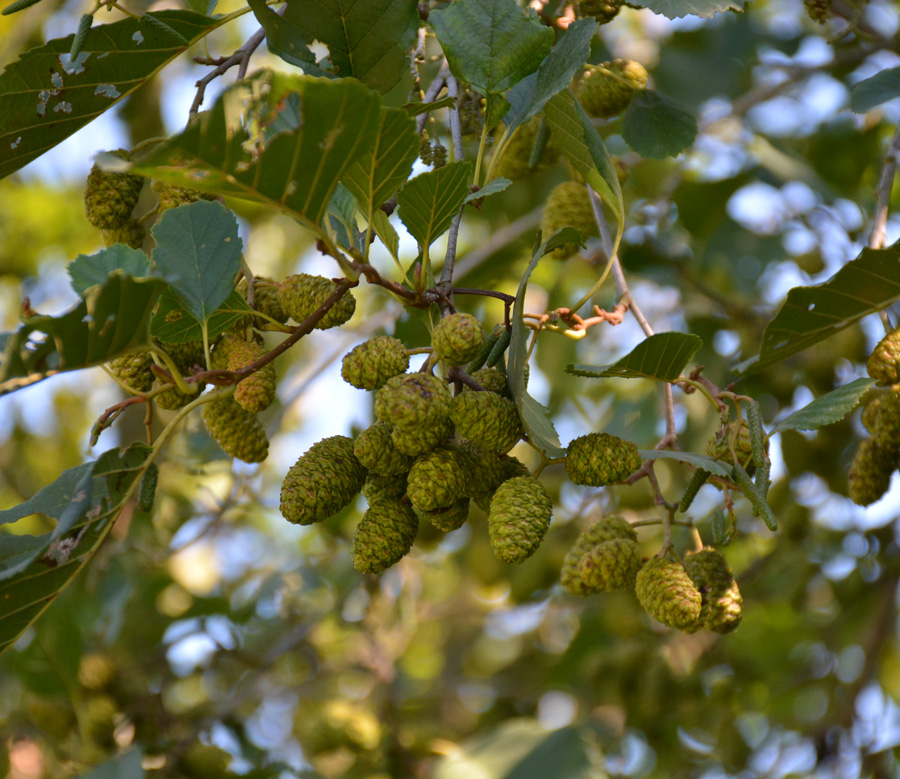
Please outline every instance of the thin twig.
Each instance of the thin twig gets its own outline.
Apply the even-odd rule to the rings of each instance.
[[[900,152],[900,127],[898,127],[886,152],[876,192],[876,206],[874,216],[874,221],[868,245],[873,249],[882,249],[885,243],[889,201],[897,166],[897,157]]]
[[[435,101],[438,95],[445,85],[446,79],[450,75],[449,66],[445,60],[441,69],[430,85],[423,98],[423,103],[427,104]],[[417,118],[417,132],[421,135],[424,129],[429,116],[429,112],[421,113]]]

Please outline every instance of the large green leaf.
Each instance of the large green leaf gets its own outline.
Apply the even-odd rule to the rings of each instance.
[[[551,29],[543,25],[533,13],[527,13],[512,0],[457,0],[443,10],[431,12],[429,18],[454,75],[469,83],[478,91],[484,94],[505,92],[538,68],[551,49],[554,35]]]
[[[679,105],[666,96],[652,90],[638,90],[626,111],[623,121],[623,137],[630,147],[645,157],[659,159],[677,155],[692,145],[698,132],[697,120]]]
[[[419,20],[416,0],[318,0],[313,3],[287,2],[283,18],[260,2],[252,2],[251,7],[266,31],[275,33],[275,53],[307,71],[310,66],[319,69],[306,45],[316,39],[328,47],[335,74],[342,78],[353,77],[382,93],[388,92],[409,70],[407,49],[414,41]]]
[[[593,366],[577,364],[568,364],[566,371],[577,376],[592,378],[648,378],[668,382],[676,380],[693,357],[703,344],[702,340],[696,335],[677,332],[666,332],[652,335],[643,341],[627,355],[614,363],[606,366]]]
[[[553,134],[555,143],[571,162],[573,167],[579,172],[615,214],[621,226],[624,218],[624,209],[621,188],[613,162],[602,139],[590,118],[575,100],[570,91],[566,90],[557,94],[547,102],[544,108],[544,114]]]
[[[368,215],[391,197],[407,180],[418,155],[420,143],[414,119],[403,109],[381,108],[379,130],[374,147],[357,158],[344,175],[343,183],[353,194],[363,212]]]
[[[167,285],[161,279],[150,277],[136,279],[117,271],[103,284],[90,288],[81,302],[68,312],[59,316],[31,315],[17,331],[6,335],[2,342],[3,352],[0,358],[0,396],[59,372],[84,368],[104,362],[113,357],[147,343],[148,339],[147,323],[156,301]]]
[[[202,323],[185,310],[171,291],[167,290],[160,297],[157,309],[150,322],[150,334],[164,343],[183,343],[189,341],[203,340]],[[207,321],[208,338],[211,339],[231,328],[253,312],[239,292],[233,291]]]
[[[900,97],[900,66],[883,70],[871,77],[863,80],[853,85],[850,91],[850,109],[857,113],[865,113],[889,100]]]
[[[855,408],[860,398],[876,382],[868,378],[860,378],[834,390],[814,400],[806,406],[790,415],[773,427],[770,434],[791,430],[814,430],[841,420]]]
[[[637,7],[644,7],[671,19],[691,15],[706,17],[725,11],[743,11],[745,0],[642,0],[641,2],[633,4]]]
[[[525,373],[530,330],[524,325],[525,297],[529,278],[543,256],[554,249],[567,243],[581,242],[581,234],[574,227],[564,227],[542,242],[540,232],[533,248],[532,258],[520,282],[513,309],[512,330],[508,354],[507,379],[511,394],[516,403],[522,423],[531,443],[549,458],[557,458],[566,456],[566,451],[561,445],[556,431],[550,418],[549,410],[528,394],[525,384]]]
[[[269,51],[289,63],[302,69],[307,75],[329,77],[335,77],[329,70],[323,70],[316,57],[307,44],[307,36],[292,22],[287,20],[273,9],[267,5],[266,0],[248,0],[248,3],[257,19],[266,32],[266,43]]]
[[[53,40],[24,54],[0,74],[0,178],[9,175],[62,141],[142,85],[167,63],[221,22],[189,11],[160,11],[151,14],[180,35],[180,39],[145,22],[131,17],[108,25],[96,25],[89,31],[81,52],[74,62],[68,61],[73,35]]]
[[[136,278],[144,277],[150,274],[150,265],[148,257],[143,251],[120,244],[115,244],[93,255],[80,255],[66,267],[75,293],[82,295],[91,287],[106,282],[110,274],[118,271]]]
[[[449,228],[454,217],[459,211],[469,193],[468,183],[474,164],[470,161],[462,161],[449,164],[441,168],[421,174],[408,182],[398,196],[399,217],[410,233],[418,242],[425,249]]]
[[[738,366],[739,371],[753,373],[801,351],[851,325],[868,315],[879,311],[900,299],[900,253],[895,247],[877,250],[865,248],[858,257],[841,268],[832,278],[820,285],[791,289],[780,311],[766,328],[760,353],[757,357]]]
[[[327,80],[264,70],[224,91],[211,110],[200,115],[185,131],[154,151],[136,170],[191,188],[254,200],[287,211],[317,233],[337,183],[356,158],[371,149],[378,137],[380,97],[354,79]]]
[[[65,471],[54,483],[44,488],[25,504],[0,513],[0,522],[12,523],[37,512],[57,520],[55,530],[40,537],[0,534],[0,604],[0,653],[9,648],[52,602],[93,554],[121,511],[138,478],[142,475],[150,448],[142,444],[135,444],[123,453],[116,449],[107,451],[96,461]],[[31,550],[24,555],[20,552],[27,543]]]
[[[235,216],[220,203],[201,200],[191,204],[167,210],[151,232],[156,243],[152,257],[157,271],[166,279],[189,313],[201,322],[206,322],[212,314],[234,290],[234,279],[241,265],[242,245]]]
[[[598,27],[596,20],[587,18],[577,20],[569,26],[565,33],[543,61],[537,71],[519,82],[506,96],[512,108],[505,118],[505,123],[510,132],[540,112],[549,100],[568,86],[574,76],[590,55],[591,40]]]

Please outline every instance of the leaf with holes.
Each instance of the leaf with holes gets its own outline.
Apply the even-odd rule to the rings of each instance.
[[[225,91],[209,111],[204,112],[181,133],[156,149],[134,170],[186,187],[253,200],[289,213],[321,237],[325,237],[320,225],[338,182],[355,160],[372,148],[379,134],[380,98],[355,79],[325,80],[263,70]]]
[[[858,257],[841,268],[832,278],[820,285],[791,289],[780,311],[766,328],[759,356],[741,364],[736,369],[742,373],[751,374],[803,350],[854,324],[867,315],[878,312],[900,299],[900,252],[894,247],[877,250],[865,248]]]
[[[577,376],[591,378],[648,378],[668,382],[676,380],[704,342],[696,335],[676,332],[655,333],[643,341],[627,355],[614,363],[606,366],[593,366],[577,364],[567,365],[566,372]]]
[[[219,24],[219,20],[191,12],[166,10],[147,14],[143,20],[128,18],[110,24],[96,25],[88,32],[78,57],[70,62],[69,53],[74,35],[52,40],[26,53],[0,73],[0,178],[8,175],[44,153],[112,107],[151,78],[162,67]],[[180,37],[154,27],[150,19],[160,20]]]

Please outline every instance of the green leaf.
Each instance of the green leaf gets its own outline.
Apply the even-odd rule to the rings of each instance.
[[[456,98],[446,96],[438,100],[428,103],[416,102],[412,102],[404,104],[403,109],[412,117],[431,112],[436,111],[442,108],[455,106],[457,101]]]
[[[242,245],[235,216],[220,203],[202,200],[191,204],[167,210],[151,232],[156,243],[152,257],[156,269],[168,282],[187,310],[199,321],[206,322],[234,289],[234,279],[241,265]]]
[[[509,187],[512,182],[508,179],[500,177],[491,180],[488,184],[482,187],[478,190],[467,195],[464,202],[468,203],[479,200],[489,196],[503,191]]]
[[[743,11],[745,3],[741,0],[652,0],[644,2],[634,3],[634,7],[643,7],[672,19],[690,15],[705,17],[711,16],[716,13],[728,11]]]
[[[731,480],[732,466],[703,454],[691,452],[664,450],[639,450],[640,457],[645,460],[671,459],[688,463],[716,475]]]
[[[878,312],[900,299],[900,254],[895,247],[877,250],[865,248],[858,257],[845,265],[829,280],[820,285],[794,288],[789,291],[786,300],[778,314],[766,327],[759,356],[740,364],[736,370],[748,374],[753,373],[797,353],[855,323],[867,315]]]
[[[533,251],[532,258],[520,282],[513,309],[511,338],[508,354],[507,377],[509,389],[518,408],[522,423],[531,443],[549,458],[557,458],[566,456],[566,451],[561,445],[556,431],[550,418],[549,410],[528,394],[525,386],[524,373],[527,362],[529,331],[524,325],[525,301],[528,280],[543,256],[548,252],[568,242],[580,241],[580,235],[575,228],[567,227],[557,231],[542,243],[539,232]]]
[[[86,774],[82,775],[81,779],[145,779],[145,773],[142,766],[143,757],[141,749],[132,749],[125,754],[101,764]]]
[[[512,0],[457,0],[443,10],[431,12],[429,18],[454,75],[467,82],[483,94],[504,92],[538,68],[551,49],[554,37],[551,29],[543,25],[533,13],[526,13]]]
[[[648,378],[668,382],[676,380],[693,357],[703,344],[702,340],[696,335],[677,332],[667,332],[652,335],[639,344],[627,355],[611,365],[605,366],[593,366],[577,364],[569,364],[565,370],[573,375],[590,378]]]
[[[287,2],[283,18],[272,11],[262,13],[263,3],[251,2],[255,14],[268,33],[270,29],[276,32],[276,52],[279,56],[290,55],[287,61],[304,68],[309,60],[305,44],[317,40],[328,47],[335,74],[342,78],[353,77],[383,94],[395,86],[409,70],[407,48],[413,44],[419,20],[416,0],[318,0],[314,3]]]
[[[156,149],[134,170],[186,187],[254,200],[291,214],[322,237],[321,221],[340,178],[358,156],[370,150],[378,137],[380,98],[355,79],[324,80],[263,70],[223,92],[211,110],[204,112],[182,133]],[[263,128],[263,137],[252,129],[257,126]]]
[[[158,298],[167,285],[160,279],[150,277],[136,279],[115,271],[103,285],[90,288],[81,302],[68,312],[59,316],[32,316],[14,333],[6,334],[0,359],[0,396],[58,373],[93,366],[148,343],[147,323]]]
[[[900,97],[900,66],[883,70],[871,77],[858,82],[850,88],[850,107],[852,111],[860,114],[865,113],[890,100]]]
[[[537,72],[528,76],[511,89],[507,97],[512,109],[505,121],[510,132],[540,112],[549,100],[568,86],[574,76],[589,57],[591,40],[598,27],[597,21],[587,18],[578,20],[571,24],[561,38],[540,65]]]
[[[856,407],[862,395],[876,383],[873,379],[861,378],[834,390],[814,400],[806,406],[791,414],[773,427],[770,434],[792,430],[814,430],[841,420]]]
[[[201,322],[184,309],[171,291],[167,290],[159,299],[158,307],[150,322],[150,334],[164,343],[184,343],[190,341],[202,340],[203,335]],[[207,321],[208,337],[211,339],[231,328],[253,312],[239,292],[233,291]]]
[[[82,295],[90,288],[96,285],[105,283],[110,275],[117,270],[134,278],[140,278],[150,275],[150,265],[149,260],[143,251],[119,244],[115,244],[93,255],[80,255],[66,267],[75,293]]]
[[[407,181],[419,152],[420,141],[414,120],[403,109],[382,108],[379,117],[378,135],[374,147],[359,156],[344,174],[343,183],[354,195],[363,213],[368,215],[386,201]]]
[[[346,249],[352,249],[362,252],[362,237],[359,232],[356,220],[357,202],[353,195],[344,185],[339,183],[332,197],[326,213],[327,227],[334,235],[338,245]]]
[[[590,118],[575,100],[570,90],[559,93],[547,102],[544,109],[544,115],[552,131],[555,143],[571,162],[573,167],[579,172],[615,214],[621,227],[624,217],[624,208],[620,183],[612,160],[603,141]]]
[[[260,24],[266,32],[266,44],[270,52],[281,58],[288,63],[300,68],[308,75],[334,78],[335,74],[321,68],[314,55],[307,45],[308,41],[307,36],[292,22],[287,20],[268,6],[265,0],[248,0],[249,5]]]
[[[652,90],[638,90],[626,111],[623,121],[623,137],[630,147],[645,157],[659,159],[677,155],[692,145],[698,132],[697,120],[679,105],[668,97]]]
[[[446,231],[464,203],[469,192],[468,183],[473,171],[473,163],[469,161],[459,161],[419,175],[408,182],[398,196],[399,217],[410,233],[424,249]]]
[[[7,176],[53,147],[117,103],[148,80],[167,63],[187,49],[190,43],[199,39],[222,21],[187,11],[155,11],[152,17],[161,20],[184,38],[182,42],[131,17],[105,25],[96,25],[88,32],[81,52],[73,63],[68,60],[74,35],[52,40],[26,53],[6,68],[0,78],[0,178]]]
[[[38,538],[0,534],[0,602],[4,603],[0,616],[0,654],[10,647],[53,601],[94,553],[126,503],[126,498],[145,468],[150,446],[135,444],[123,453],[116,449],[107,451],[95,461],[66,471],[52,484],[44,488],[26,503],[0,513],[0,523],[10,523],[39,512],[58,521],[52,532]],[[30,552],[17,556],[26,545],[30,545]]]
[[[395,260],[399,260],[399,235],[391,223],[388,216],[380,208],[373,211],[371,224],[376,233]]]

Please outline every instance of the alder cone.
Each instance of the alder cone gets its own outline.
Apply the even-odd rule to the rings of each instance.
[[[470,314],[462,313],[455,313],[443,318],[433,330],[432,335],[432,346],[436,355],[442,360],[453,366],[463,365],[471,360],[479,353],[484,337],[484,333],[480,323],[477,318]]]
[[[609,516],[597,521],[583,531],[565,557],[561,571],[561,583],[571,594],[585,596],[607,590],[633,588],[636,575],[643,562],[637,540],[637,535],[630,523],[618,516]]]
[[[518,128],[511,140],[507,143],[502,157],[494,168],[493,174],[495,178],[504,177],[514,181],[524,178],[550,161],[553,155],[550,149],[545,149],[543,157],[539,164],[532,169],[529,164],[533,149],[541,122],[541,116],[535,116]]]
[[[883,338],[876,346],[867,361],[867,371],[869,375],[880,386],[886,386],[900,383],[900,328],[897,328]]]
[[[384,477],[403,475],[407,473],[413,464],[413,457],[403,454],[393,444],[391,427],[381,422],[377,422],[362,432],[354,442],[354,452],[361,465],[368,470],[370,474]]]
[[[639,63],[631,60],[618,60],[604,62],[590,69],[576,86],[576,95],[583,108],[590,116],[600,118],[610,118],[623,112],[632,101],[635,91],[646,89],[648,78],[647,70]]]
[[[409,356],[403,343],[398,339],[388,336],[377,336],[357,346],[343,357],[341,375],[346,382],[359,389],[370,390],[380,389],[393,377],[405,373],[409,366]]]
[[[231,396],[223,399],[210,402],[202,406],[201,416],[210,435],[228,455],[248,463],[258,463],[267,459],[269,443],[265,430],[255,415],[241,408]]]
[[[315,312],[337,288],[337,283],[324,277],[307,274],[297,274],[286,277],[278,288],[278,299],[284,314],[299,323]],[[356,300],[348,289],[344,294],[316,325],[316,329],[323,330],[342,325],[350,319],[355,311]]]
[[[636,594],[642,606],[649,615],[664,625],[688,632],[694,632],[701,627],[700,617],[702,606],[702,596],[681,564],[657,557],[648,561],[638,572],[635,583]]]
[[[636,444],[606,433],[592,433],[574,439],[569,445],[565,465],[569,477],[573,483],[588,486],[603,486],[622,482],[640,468],[642,462]]]
[[[620,10],[622,3],[618,0],[579,0],[576,4],[576,13],[579,18],[593,17],[600,25],[607,23],[617,16]]]
[[[880,446],[888,450],[900,450],[900,388],[892,390],[880,399],[875,425],[874,435]]]
[[[85,213],[90,223],[101,230],[112,230],[125,227],[139,198],[143,183],[143,178],[137,175],[107,171],[95,163],[88,176],[84,196]],[[118,149],[109,153],[128,162],[133,159],[130,153],[124,149]]]
[[[281,307],[278,294],[279,283],[269,277],[254,276],[254,309],[282,324],[287,321],[288,316]],[[242,278],[236,288],[240,295],[247,301],[249,293],[249,285],[246,278]]]
[[[592,235],[596,233],[596,224],[590,196],[584,184],[573,181],[566,181],[555,186],[549,193],[542,212],[541,223],[542,234],[546,237],[566,226],[576,227],[583,235]],[[560,260],[566,259],[577,251],[576,244],[567,244],[551,251],[548,256]]]
[[[153,362],[150,352],[139,352],[114,359],[109,362],[108,366],[113,375],[130,388],[140,393],[146,393],[152,388],[155,377],[150,368]]]
[[[431,452],[446,441],[452,430],[452,424],[448,417],[441,417],[432,425],[425,427],[413,427],[409,428],[398,426],[393,428],[391,436],[392,443],[395,449],[402,454],[413,457],[417,457]]]
[[[876,431],[877,419],[881,406],[884,401],[885,395],[878,395],[870,402],[866,406],[863,410],[861,417],[862,424],[870,435],[874,435]]]
[[[146,231],[143,225],[130,215],[122,225],[113,228],[101,230],[101,236],[105,247],[109,247],[115,244],[122,244],[134,249],[141,249],[146,236]]]
[[[157,194],[157,209],[159,216],[171,209],[203,200],[210,201],[216,201],[218,196],[208,193],[204,193],[194,189],[180,187],[171,183],[159,180],[154,180],[151,187]]]
[[[349,504],[362,487],[366,478],[366,471],[355,457],[352,439],[344,436],[332,436],[316,443],[290,467],[282,485],[280,504],[281,514],[293,524],[307,525],[323,521],[337,513]]]
[[[486,368],[488,367],[477,370],[471,374],[471,378],[486,391],[498,394],[506,398],[512,398],[508,385],[506,373],[496,368]],[[471,388],[465,387],[465,392],[471,392]]]
[[[355,569],[361,573],[378,574],[395,564],[409,552],[414,542],[418,529],[418,519],[414,511],[404,503],[394,500],[383,499],[371,504],[357,527],[351,547],[352,560]]]
[[[413,507],[421,511],[429,511],[449,507],[465,497],[470,473],[466,459],[458,447],[449,445],[440,447],[416,459],[409,472],[407,479],[407,494]]]
[[[379,393],[376,399],[375,411],[377,419],[396,428],[420,428],[435,427],[443,420],[448,420],[452,396],[446,383],[440,378],[427,373],[413,373],[391,379]]]
[[[446,533],[459,529],[464,524],[468,517],[470,502],[470,498],[464,498],[446,507],[427,511],[415,510],[419,517],[426,520],[439,530]]]
[[[508,479],[498,487],[491,500],[488,518],[489,538],[493,550],[500,560],[513,564],[521,563],[528,558],[538,549],[549,527],[552,514],[552,501],[542,484],[528,476]]]
[[[685,556],[684,567],[701,594],[701,611],[699,619],[709,630],[721,634],[726,634],[738,628],[742,618],[742,597],[736,582],[725,558],[718,550],[707,548],[695,553]]]
[[[861,506],[867,506],[879,500],[888,490],[893,472],[898,466],[898,449],[883,446],[877,437],[863,439],[851,464],[848,479],[848,495],[853,502]]]
[[[407,479],[406,474],[387,476],[383,476],[370,473],[363,484],[362,492],[368,504],[372,505],[376,502],[383,499],[396,500],[401,500],[406,494]]]
[[[277,380],[274,362],[269,362],[237,383],[234,394],[235,401],[243,408],[252,413],[258,413],[268,408],[276,397],[277,387]],[[260,342],[232,339],[227,354],[228,359],[226,369],[230,371],[238,371],[266,355],[268,351]]]
[[[458,435],[467,439],[484,451],[504,453],[510,450],[520,438],[522,430],[517,408],[513,401],[491,392],[465,392],[453,398],[450,411],[450,418]]]

